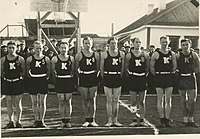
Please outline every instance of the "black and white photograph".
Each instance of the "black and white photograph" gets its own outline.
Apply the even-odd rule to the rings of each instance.
[[[200,71],[199,8],[200,0],[0,0],[0,20],[1,78],[1,133],[1,138],[5,139],[10,138],[16,139],[31,138],[55,139],[88,138],[100,139],[105,138],[141,138],[151,138],[155,139],[168,138],[190,138],[195,139],[200,138]]]

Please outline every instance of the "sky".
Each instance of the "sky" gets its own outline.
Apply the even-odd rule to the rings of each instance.
[[[88,11],[83,13],[81,13],[80,17],[81,29],[81,33],[92,33],[96,34],[100,36],[110,36],[111,34],[111,24],[114,23],[114,33],[115,33],[132,23],[144,15],[147,14],[148,8],[148,4],[154,4],[155,9],[159,4],[159,0],[88,0]],[[8,24],[22,24],[24,20],[24,18],[37,18],[37,13],[32,11],[30,11],[30,0],[0,0],[1,5],[0,6],[0,30]],[[50,18],[54,18],[60,16],[60,17],[64,17],[70,19],[67,14],[61,13],[62,14],[58,14],[52,13],[54,14],[51,14]],[[19,30],[15,28],[12,28],[10,34],[15,33]],[[171,0],[166,0],[166,2],[173,1]],[[3,31],[0,35],[5,34]]]

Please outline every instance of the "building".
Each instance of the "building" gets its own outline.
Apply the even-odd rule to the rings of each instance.
[[[128,42],[135,37],[139,37],[140,38],[142,42],[142,47],[147,48],[151,45],[156,45],[154,46],[159,47],[159,38],[162,36],[168,36],[170,40],[170,44],[168,45],[173,49],[171,50],[176,50],[178,49],[180,44],[180,40],[184,38],[187,38],[191,39],[193,44],[192,47],[195,48],[199,47],[199,9],[190,1],[192,0],[175,0],[167,4],[166,5],[165,0],[160,0],[160,2],[159,7],[154,9],[153,5],[147,5],[149,6],[148,13],[136,21],[121,30],[114,34],[115,37],[119,39],[119,44],[122,45],[128,41]]]

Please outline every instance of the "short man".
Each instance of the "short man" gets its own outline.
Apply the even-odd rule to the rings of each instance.
[[[43,55],[42,50],[43,52],[43,46],[41,42],[39,41],[35,41],[33,45],[34,47],[35,53],[34,55],[27,58],[26,64],[27,74],[28,78],[29,90],[28,90],[31,96],[32,103],[32,107],[34,115],[35,121],[33,125],[34,128],[41,127],[46,127],[45,122],[44,124],[44,119],[46,111],[46,101],[48,90],[48,85],[47,81],[50,76],[50,61],[48,57]]]
[[[118,51],[117,44],[117,40],[114,38],[110,38],[108,41],[108,50],[102,53],[101,58],[100,66],[101,76],[103,80],[104,90],[106,97],[106,106],[107,110],[108,122],[105,126],[109,127],[113,125],[114,126],[122,126],[122,124],[118,122],[118,115],[119,105],[118,101],[121,93],[121,83],[122,77],[124,70],[124,54],[122,51]]]
[[[12,128],[16,127],[18,128],[22,128],[22,125],[20,121],[21,120],[22,108],[21,99],[22,101],[22,94],[24,93],[24,89],[23,82],[22,80],[25,74],[25,62],[24,58],[16,54],[17,48],[15,42],[11,41],[7,44],[8,51],[8,55],[5,56],[1,58],[1,70],[2,90],[2,94],[6,96],[5,97],[7,102],[7,107],[9,122],[5,127],[6,128]],[[16,106],[16,123],[14,123],[14,106]]]
[[[59,110],[61,118],[62,123],[61,123],[60,127],[66,127],[70,128],[71,126],[70,121],[72,110],[71,99],[72,101],[72,94],[74,91],[74,86],[75,84],[73,79],[74,71],[74,58],[71,56],[67,55],[67,54],[69,47],[68,43],[66,42],[61,42],[58,47],[60,52],[61,53],[57,56],[54,56],[51,61],[52,69],[53,72],[52,73],[55,80],[55,87],[57,94],[59,102]]]
[[[181,99],[181,104],[183,112],[183,123],[188,126],[196,127],[200,127],[194,122],[194,105],[196,101],[197,97],[197,86],[196,82],[195,73],[198,73],[200,69],[199,66],[200,66],[199,63],[200,63],[198,55],[190,50],[191,44],[191,40],[187,39],[183,39],[182,41],[181,39],[181,46],[182,52],[178,53],[177,55],[177,59],[178,65],[177,63],[177,68],[179,72],[179,79],[178,88]]]
[[[82,126],[86,127],[91,126],[96,127],[99,125],[95,123],[96,105],[96,99],[97,91],[98,79],[97,77],[99,73],[99,55],[91,50],[92,46],[92,39],[89,37],[87,37],[83,39],[83,49],[77,54],[75,59],[77,75],[79,78],[79,86],[78,90],[81,94],[83,106],[83,109],[85,118],[85,122]]]
[[[135,39],[131,40],[133,44],[133,49],[126,55],[125,70],[127,77],[129,77],[128,86],[130,94],[131,108],[136,111],[137,111],[137,106],[139,109],[140,119],[133,119],[133,123],[130,124],[130,126],[148,126],[145,122],[144,120],[146,108],[145,105],[146,94],[147,84],[147,76],[149,69],[149,56],[148,54],[141,51],[140,50],[141,42],[139,38],[133,38]],[[137,97],[138,94],[138,99]]]
[[[173,89],[173,85],[174,73],[176,69],[177,64],[176,63],[176,57],[174,52],[168,50],[168,38],[164,36],[163,35],[160,39],[160,43],[161,47],[159,51],[154,52],[151,58],[150,69],[152,74],[155,75],[155,86],[157,94],[157,108],[159,113],[160,119],[160,126],[163,127],[170,127],[172,126],[169,119],[170,117],[172,104],[171,103],[171,98]],[[165,103],[165,107],[164,105]]]

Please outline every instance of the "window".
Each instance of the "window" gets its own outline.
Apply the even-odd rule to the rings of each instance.
[[[180,36],[168,36],[170,41],[169,46],[170,48],[171,46],[171,50],[175,51],[179,49],[179,42]]]
[[[192,42],[192,48],[198,48],[198,41],[199,37],[197,36],[185,36],[185,38],[190,39]]]

